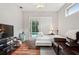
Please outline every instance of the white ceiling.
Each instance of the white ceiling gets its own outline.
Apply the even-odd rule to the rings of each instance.
[[[24,12],[25,11],[51,11],[55,12],[59,10],[65,3],[41,3],[41,4],[45,6],[42,8],[38,8],[36,7],[39,3],[19,3],[16,5],[24,7],[22,8]]]

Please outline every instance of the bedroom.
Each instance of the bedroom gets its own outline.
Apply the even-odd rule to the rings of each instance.
[[[36,55],[36,54],[40,55],[40,53],[45,55],[54,55],[51,53],[58,54],[59,54],[59,52],[55,52],[53,48],[51,48],[47,47],[43,48],[43,47],[41,49],[41,46],[51,46],[52,47],[52,43],[51,40],[52,40],[54,44],[54,39],[52,38],[57,38],[63,40],[60,38],[66,39],[66,35],[69,34],[68,36],[72,37],[71,38],[71,39],[76,37],[76,34],[74,34],[77,30],[78,32],[79,30],[79,25],[78,27],[79,19],[78,21],[79,17],[79,3],[74,4],[72,3],[9,3],[11,4],[7,3],[4,3],[0,4],[0,24],[2,24],[13,25],[14,29],[14,36],[12,37],[15,37],[10,39],[19,39],[21,40],[17,40],[21,43],[17,43],[21,45],[17,50],[11,52],[11,54],[17,55],[21,54],[20,55],[24,54],[25,55]],[[75,52],[74,52],[70,52],[70,54],[79,54]],[[3,31],[3,27],[0,27],[1,28],[0,31]],[[23,50],[19,50],[22,49],[25,48],[25,51]],[[71,34],[75,35],[73,36],[71,36]],[[57,48],[61,48],[59,47],[54,47]],[[60,51],[61,52],[60,54],[64,53]],[[15,45],[17,45],[16,42]],[[54,46],[56,44],[55,42]],[[35,43],[36,45],[36,46],[34,45]],[[26,46],[27,44],[29,46]],[[34,41],[37,40],[39,41]],[[38,46],[37,48],[35,47]],[[52,53],[50,52],[53,51]],[[70,32],[68,32],[69,30]],[[73,33],[71,32],[73,32],[75,32]],[[59,51],[58,49],[57,51]],[[27,52],[25,52],[26,50]],[[26,42],[26,45],[25,44]],[[12,48],[13,50],[13,47]],[[27,50],[28,48],[28,51]],[[18,52],[19,51],[21,52]],[[41,51],[43,52],[40,52]],[[46,52],[47,51],[49,52]],[[16,53],[17,52],[19,53]]]

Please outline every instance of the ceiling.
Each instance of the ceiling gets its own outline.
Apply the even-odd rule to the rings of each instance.
[[[36,3],[20,3],[16,4],[20,7],[23,7],[21,9],[24,11],[51,11],[55,12],[59,10],[65,3],[40,3],[42,4]],[[41,9],[40,6],[38,9],[37,7],[38,5],[42,5]]]

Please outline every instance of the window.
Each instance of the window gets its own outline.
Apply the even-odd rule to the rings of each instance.
[[[39,32],[38,27],[39,24],[38,21],[32,21],[32,32]]]
[[[68,16],[74,14],[79,11],[79,3],[74,3],[76,4],[72,4],[66,8],[66,14],[64,15]]]

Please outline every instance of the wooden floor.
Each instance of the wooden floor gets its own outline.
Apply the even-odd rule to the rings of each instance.
[[[11,55],[40,55],[40,49],[38,48],[34,48],[36,49],[29,48],[28,44],[24,43],[22,45],[13,52],[12,51]]]

